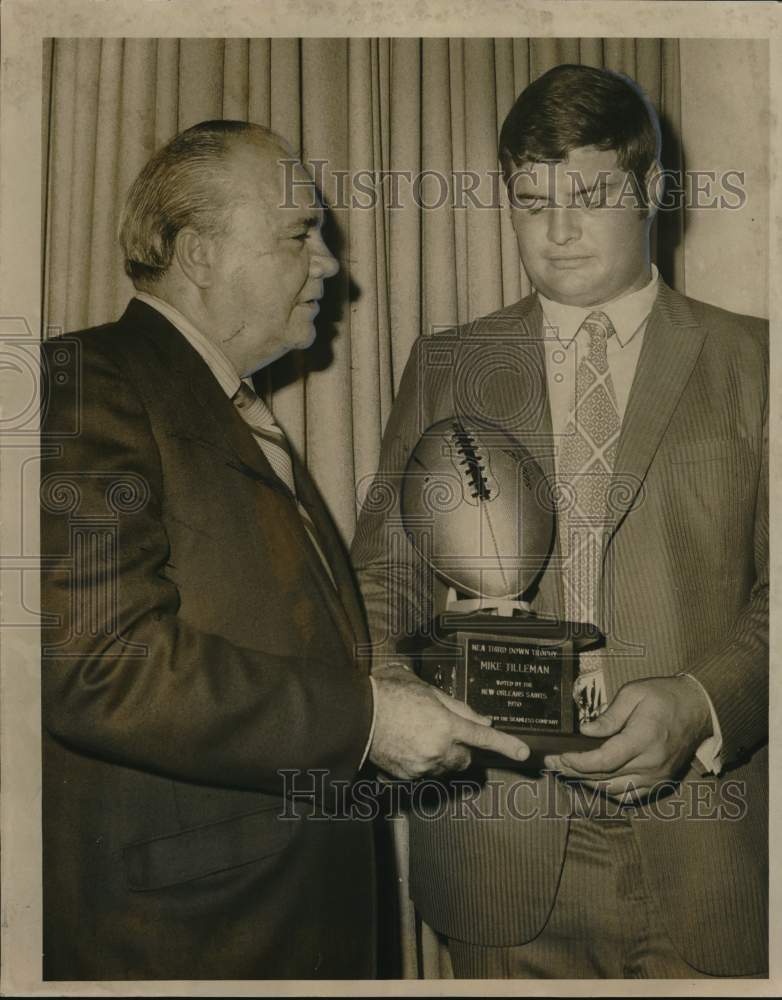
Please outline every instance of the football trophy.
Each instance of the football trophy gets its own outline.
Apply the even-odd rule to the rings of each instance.
[[[604,644],[602,633],[590,622],[572,622],[533,613],[524,597],[531,593],[554,553],[556,533],[555,507],[548,484],[538,464],[526,447],[501,428],[450,417],[433,425],[422,435],[407,464],[401,490],[402,524],[411,543],[434,574],[449,587],[446,609],[399,649],[412,656],[418,676],[491,719],[495,727],[520,737],[530,746],[531,756],[525,767],[540,768],[545,754],[596,748],[602,741],[580,733],[580,723],[596,716],[605,705],[588,705],[579,686],[578,654]]]

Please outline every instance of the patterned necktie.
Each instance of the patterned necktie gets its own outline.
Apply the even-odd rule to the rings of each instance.
[[[243,381],[232,399],[240,414],[250,428],[257,443],[277,476],[295,497],[296,493],[291,455],[287,440],[281,428],[277,425],[271,412],[261,398],[250,388]]]
[[[608,491],[616,455],[621,423],[607,357],[607,340],[616,333],[610,319],[604,312],[598,310],[590,313],[579,328],[589,335],[588,350],[580,360],[576,371],[575,404],[563,437],[557,464],[560,534],[566,618],[572,621],[601,623],[599,600],[603,542],[609,521]],[[595,717],[605,708],[605,690],[601,670],[602,657],[600,651],[580,655],[581,674],[576,683],[574,693],[582,722]]]
[[[241,417],[249,427],[257,444],[267,459],[275,474],[292,494],[310,540],[318,554],[332,584],[336,587],[336,583],[331,569],[317,536],[316,530],[309,514],[297,498],[290,448],[286,436],[274,419],[273,415],[264,402],[246,383],[242,382],[232,399]]]

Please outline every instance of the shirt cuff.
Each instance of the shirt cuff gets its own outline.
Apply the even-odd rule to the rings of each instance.
[[[377,692],[376,683],[370,674],[369,679],[372,691],[372,716],[370,729],[366,745],[359,766],[358,771],[363,768],[369,753],[373,739],[376,721],[377,701]]]
[[[721,752],[723,745],[723,740],[721,730],[714,705],[711,698],[705,688],[697,678],[691,674],[684,673],[679,676],[684,676],[695,682],[702,692],[708,703],[711,717],[712,729],[712,735],[702,742],[696,751],[696,759],[702,766],[704,774],[719,774],[722,768]]]
[[[409,658],[395,654],[383,655],[375,656],[373,660],[372,671],[378,670],[385,667],[399,667],[411,673],[415,673],[412,662]]]

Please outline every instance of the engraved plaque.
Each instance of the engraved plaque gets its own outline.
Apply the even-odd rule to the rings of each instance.
[[[586,632],[570,623],[527,614],[504,620],[497,615],[449,613],[438,617],[428,635],[411,641],[405,650],[413,655],[419,677],[491,719],[495,728],[517,735],[531,747],[531,757],[525,765],[513,765],[523,770],[541,768],[545,754],[596,748],[603,740],[581,734],[578,721],[579,709],[574,697],[574,682],[578,676],[578,653],[581,648],[593,646],[599,633],[593,629]],[[490,764],[507,767],[507,762],[493,755],[476,751],[473,756]]]
[[[570,662],[561,648],[494,636],[466,637],[465,653],[466,701],[476,711],[490,718],[501,728],[512,727],[514,731],[572,733],[574,710]]]

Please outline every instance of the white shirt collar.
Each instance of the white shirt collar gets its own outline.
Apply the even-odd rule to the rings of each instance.
[[[607,303],[583,307],[566,305],[549,299],[537,292],[542,307],[547,326],[557,331],[557,337],[564,347],[569,347],[585,319],[592,311],[599,310],[607,314],[613,325],[619,342],[624,347],[640,329],[650,313],[658,291],[659,272],[653,263],[650,281],[642,288],[629,293]]]
[[[160,313],[179,331],[202,358],[227,395],[232,398],[240,386],[240,378],[235,368],[220,348],[200,331],[177,309],[169,303],[147,292],[137,291],[134,296]]]

